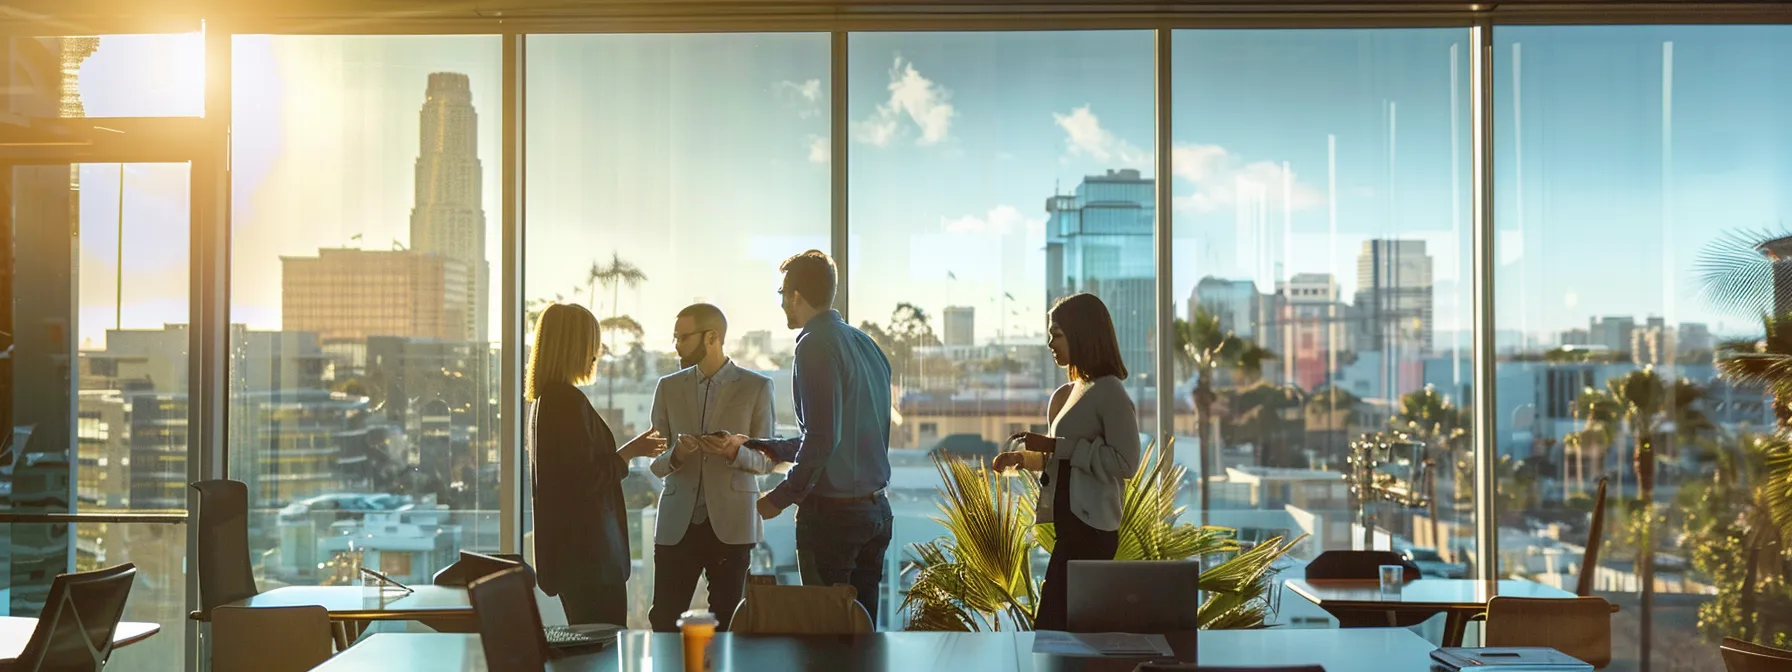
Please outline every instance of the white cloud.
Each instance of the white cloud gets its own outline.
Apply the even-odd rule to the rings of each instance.
[[[831,143],[829,138],[811,135],[807,137],[808,159],[811,163],[826,164],[831,160]]]
[[[916,144],[933,145],[947,139],[955,110],[949,102],[951,92],[920,74],[913,64],[898,55],[894,59],[890,73],[889,100],[878,104],[869,118],[853,124],[854,137],[863,143],[881,148],[897,137],[904,126],[905,119],[916,127],[920,135]]]
[[[809,79],[799,82],[786,80],[774,83],[774,89],[779,95],[797,108],[798,116],[805,119],[816,117],[820,115],[823,90],[821,80],[817,79]]]
[[[1084,156],[1112,167],[1123,167],[1149,170],[1152,158],[1150,152],[1139,148],[1102,127],[1099,119],[1091,110],[1090,104],[1073,109],[1069,114],[1052,114],[1056,123],[1066,134],[1066,141],[1070,156]]]
[[[1283,164],[1271,161],[1246,162],[1238,155],[1220,146],[1194,143],[1177,144],[1172,150],[1172,171],[1176,178],[1194,185],[1196,193],[1174,197],[1176,209],[1198,212],[1211,212],[1236,204],[1242,192],[1248,198],[1264,198],[1266,207],[1278,210],[1282,207],[1283,195],[1286,190],[1288,207],[1299,210],[1322,206],[1326,201],[1323,193],[1311,186],[1300,182],[1298,176]]]
[[[1018,231],[1030,234],[1043,230],[1046,219],[1042,217],[1030,218],[1016,207],[1004,204],[993,207],[984,216],[968,215],[955,218],[941,217],[941,229],[947,233],[956,234],[984,234],[1003,235]]]

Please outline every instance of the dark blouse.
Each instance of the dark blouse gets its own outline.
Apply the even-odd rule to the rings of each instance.
[[[528,435],[534,510],[535,567],[541,589],[552,596],[582,583],[625,583],[630,574],[630,551],[621,481],[629,474],[626,462],[618,453],[613,434],[582,392],[570,384],[551,384],[535,402]]]

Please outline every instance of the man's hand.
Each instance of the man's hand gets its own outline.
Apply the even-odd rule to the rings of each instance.
[[[756,507],[760,516],[765,520],[769,520],[775,518],[782,513],[782,509],[770,501],[769,495],[758,498]]]
[[[992,471],[1001,472],[1005,471],[1011,468],[1020,468],[1024,466],[1024,453],[1020,452],[1003,452],[997,454],[992,462],[991,467]]]
[[[680,464],[691,459],[702,449],[703,443],[700,437],[686,434],[682,434],[677,437],[676,443],[673,448],[673,454],[672,459]]]
[[[750,438],[744,435],[734,434],[723,436],[712,435],[703,436],[702,447],[705,452],[725,458],[731,462],[735,460],[741,447]]]
[[[665,438],[660,435],[657,429],[649,429],[628,442],[617,453],[625,459],[632,459],[638,457],[656,457],[665,451],[667,447]]]

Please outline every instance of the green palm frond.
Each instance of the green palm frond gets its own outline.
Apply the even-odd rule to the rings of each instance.
[[[1763,243],[1789,234],[1767,230],[1735,229],[1722,234],[1699,253],[1693,264],[1693,271],[1699,282],[1698,296],[1715,308],[1740,316],[1754,316],[1769,311],[1773,306],[1773,291],[1772,262],[1757,249]]]
[[[1778,526],[1783,539],[1792,539],[1792,443],[1788,443],[1787,439],[1781,437],[1762,447],[1764,453],[1763,460],[1766,478],[1757,496],[1773,522]]]

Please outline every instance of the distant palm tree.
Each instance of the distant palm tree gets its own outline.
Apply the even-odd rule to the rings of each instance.
[[[1295,466],[1289,458],[1288,449],[1297,444],[1297,437],[1304,429],[1304,396],[1299,389],[1291,386],[1281,386],[1260,382],[1232,393],[1229,403],[1232,413],[1228,424],[1230,436],[1241,443],[1248,442],[1254,446],[1258,467]]]
[[[1210,518],[1210,479],[1215,470],[1218,443],[1212,409],[1219,396],[1213,383],[1214,374],[1221,365],[1235,360],[1245,348],[1245,341],[1222,327],[1219,317],[1198,306],[1191,321],[1177,319],[1174,323],[1174,345],[1178,361],[1198,377],[1192,396],[1196,412],[1199,456],[1199,502],[1202,524],[1206,525]]]
[[[588,285],[594,303],[595,299],[595,287],[600,285],[612,289],[612,301],[610,305],[610,321],[615,320],[621,316],[619,312],[619,292],[624,285],[633,290],[648,279],[639,267],[632,263],[621,259],[618,253],[613,253],[611,262],[606,266],[594,262],[588,273]],[[614,376],[608,376],[606,406],[613,409],[614,385]]]
[[[1344,388],[1332,385],[1323,385],[1310,394],[1305,405],[1306,428],[1309,433],[1310,446],[1330,459],[1339,458],[1358,425],[1357,412],[1363,403],[1361,399]],[[1311,446],[1312,432],[1323,432],[1324,445]]]
[[[1719,376],[1735,383],[1764,388],[1773,396],[1773,410],[1778,428],[1783,431],[1792,429],[1792,314],[1772,315],[1762,315],[1763,337],[1757,340],[1742,340],[1728,341],[1718,346],[1715,364]]]
[[[1604,467],[1607,454],[1615,442],[1624,414],[1623,408],[1609,392],[1590,387],[1584,389],[1572,406],[1573,417],[1583,423],[1581,429],[1571,433],[1566,437],[1564,444],[1575,452],[1577,491],[1584,489],[1588,454],[1592,455],[1591,462],[1600,475],[1604,475]]]
[[[1461,409],[1435,388],[1429,385],[1422,389],[1402,396],[1400,412],[1389,421],[1393,429],[1407,433],[1425,442],[1426,460],[1432,464],[1425,471],[1425,482],[1419,485],[1424,488],[1429,507],[1431,534],[1434,544],[1440,539],[1440,506],[1436,492],[1436,473],[1439,466],[1458,472],[1456,453],[1468,436],[1468,423]],[[1458,487],[1456,496],[1460,497],[1464,489]]]

